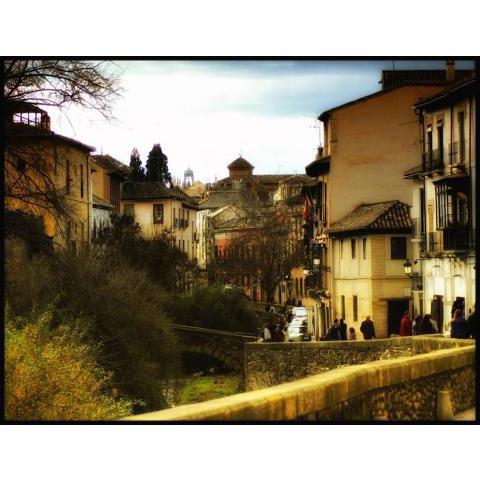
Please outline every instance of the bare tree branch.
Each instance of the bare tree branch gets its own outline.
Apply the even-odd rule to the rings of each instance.
[[[89,61],[65,60],[11,60],[5,62],[5,88],[4,93],[7,100],[23,101],[41,106],[52,106],[61,108],[67,104],[71,104],[98,111],[105,119],[113,119],[112,106],[121,93],[120,80],[121,70],[115,63],[106,61],[93,62]]]

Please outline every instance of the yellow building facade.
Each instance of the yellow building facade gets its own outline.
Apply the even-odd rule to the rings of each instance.
[[[333,245],[332,286],[335,318],[343,318],[349,328],[353,327],[357,333],[357,338],[362,338],[359,331],[361,323],[367,316],[371,316],[375,326],[377,338],[385,338],[399,333],[399,324],[404,312],[410,309],[410,279],[405,275],[403,263],[411,254],[411,223],[408,205],[397,201],[361,205],[339,221],[333,224],[328,231]]]
[[[391,279],[383,278],[369,279],[363,278],[365,265],[359,264],[355,271],[339,273],[342,262],[338,261],[335,244],[329,232],[330,227],[353,211],[362,204],[395,201],[410,205],[412,198],[412,187],[404,184],[403,172],[417,164],[421,149],[418,122],[413,105],[420,98],[435,94],[444,87],[437,84],[415,84],[414,82],[382,90],[331,109],[321,114],[318,119],[323,123],[324,146],[320,148],[314,161],[306,167],[307,174],[317,179],[321,195],[313,199],[310,237],[312,249],[318,248],[318,255],[322,262],[320,268],[324,275],[324,284],[321,293],[322,325],[332,324],[334,318],[341,318],[342,310],[339,298],[345,297],[345,315],[351,318],[353,313],[353,296],[357,297],[358,316],[371,315],[374,322],[373,309],[379,315],[378,322],[380,328],[376,335],[386,336],[388,332],[388,305],[379,305],[375,299],[402,296],[404,301],[409,294],[404,289],[409,287],[409,280],[402,271],[403,262],[396,266],[398,279],[398,291],[391,293]],[[380,260],[385,255],[384,270],[389,272],[388,250],[380,245]],[[367,239],[367,249],[372,247],[372,243],[384,242],[388,244],[389,240]]]
[[[6,126],[6,147],[5,178],[9,194],[6,194],[5,207],[13,210],[18,209],[42,217],[46,233],[57,247],[68,247],[74,249],[89,242],[90,236],[92,190],[90,153],[95,149],[78,141],[55,133],[50,128],[50,120],[46,112],[34,106],[26,104],[10,105]],[[53,202],[46,200],[50,195],[63,199],[69,212],[69,219],[60,218],[52,207]]]
[[[196,215],[198,208],[197,202],[186,194],[178,187],[169,188],[160,182],[132,182],[125,184],[122,191],[121,208],[121,213],[132,216],[135,223],[140,226],[142,234],[147,237],[165,231],[171,232],[175,237],[176,246],[188,256],[189,260],[196,261],[197,253],[197,242]]]

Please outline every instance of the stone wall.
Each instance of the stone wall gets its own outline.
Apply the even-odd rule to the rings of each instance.
[[[432,336],[420,336],[418,337],[396,337],[388,339],[349,342],[345,341],[321,342],[263,343],[246,343],[245,348],[245,390],[250,391],[269,387],[324,372],[335,368],[400,357],[406,357],[435,350],[454,347],[460,345],[459,341]]]
[[[413,354],[410,342],[406,342],[399,338],[384,340],[348,342],[344,341],[322,342],[263,343],[251,343],[245,345],[245,390],[249,391],[268,387],[295,380],[343,366],[363,364],[367,362],[404,356],[409,356]]]
[[[412,340],[413,350],[417,349],[415,342],[431,352],[333,369],[324,373],[268,388],[238,394],[213,400],[135,416],[125,419],[136,421],[305,421],[359,421],[374,420],[382,416],[384,420],[405,421],[436,420],[438,391],[445,390],[449,392],[454,414],[467,409],[475,405],[475,347],[473,341],[454,341],[432,338],[418,341]]]
[[[430,376],[417,380],[375,390],[350,400],[342,402],[332,408],[326,409],[306,417],[308,420],[327,421],[369,420],[420,421],[436,420],[437,392],[445,390],[450,393],[454,414],[468,409],[475,404],[475,370],[473,366],[469,366],[449,372]]]

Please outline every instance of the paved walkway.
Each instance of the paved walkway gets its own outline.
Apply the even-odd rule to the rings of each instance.
[[[453,419],[455,421],[475,421],[475,408],[471,408],[471,409],[461,412],[454,416]]]

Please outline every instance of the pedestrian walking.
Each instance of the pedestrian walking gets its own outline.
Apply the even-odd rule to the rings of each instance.
[[[370,340],[376,338],[375,334],[375,330],[373,322],[370,317],[371,316],[367,316],[365,320],[362,323],[360,327],[360,331],[361,331],[365,340]]]
[[[283,342],[284,340],[284,334],[282,330],[281,325],[280,323],[277,323],[273,337],[273,341],[276,342]]]
[[[355,341],[356,339],[356,332],[354,327],[350,327],[349,329],[348,340],[351,341]]]
[[[289,327],[288,322],[285,322],[285,324],[283,330],[284,338],[284,342],[286,342],[288,343],[290,339],[289,338],[288,325]]]
[[[340,336],[341,340],[347,340],[347,324],[345,323],[343,318],[341,318],[339,324]]]
[[[458,309],[454,312],[454,317],[451,323],[451,338],[464,339],[469,338],[469,326],[462,310]]]
[[[476,305],[474,305],[473,310],[474,311],[469,314],[467,321],[468,325],[469,335],[470,336],[474,339],[476,338],[476,332],[477,316]]]
[[[438,329],[436,329],[436,321],[434,324],[434,320],[430,314],[426,314],[423,318],[420,324],[419,330],[419,334],[432,334],[436,333]]]
[[[399,335],[402,336],[411,336],[412,334],[412,324],[411,324],[408,311],[406,311],[400,323]]]
[[[412,323],[412,335],[418,335],[420,334],[420,330],[421,324],[423,317],[420,315],[416,315]]]
[[[463,312],[465,312],[465,300],[461,297],[456,297],[455,301],[453,303],[451,311],[451,317],[453,320],[456,310],[460,310]]]
[[[264,324],[263,332],[263,336],[264,342],[271,342],[272,340],[272,338],[270,330],[268,326],[268,324]]]
[[[338,319],[335,319],[329,330],[328,336],[329,340],[333,340],[336,341],[341,339],[341,337]]]

